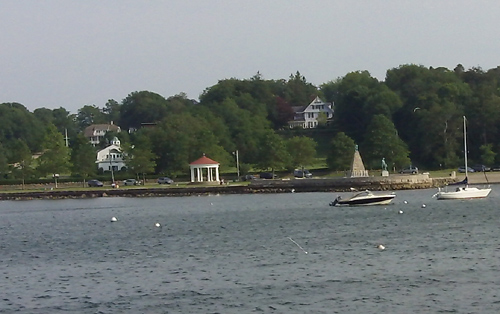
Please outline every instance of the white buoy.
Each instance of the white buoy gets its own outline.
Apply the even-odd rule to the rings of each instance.
[[[380,243],[377,247],[378,249],[382,250],[386,249],[384,248],[386,247],[381,244]]]
[[[405,199],[403,203],[405,204],[408,204],[408,201],[406,200]]]
[[[116,217],[112,217],[111,220],[111,222],[116,222],[118,219]]]
[[[161,228],[161,224],[158,222],[154,225],[159,228],[160,226]]]
[[[422,208],[425,208],[426,206],[426,204],[422,204]]]
[[[403,214],[403,211],[401,210],[400,209],[398,213],[400,214]]]

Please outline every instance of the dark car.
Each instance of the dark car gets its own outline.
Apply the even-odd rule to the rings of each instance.
[[[312,173],[308,172],[310,171],[306,169],[302,170],[296,169],[294,171],[294,177],[301,178],[310,178],[312,177]]]
[[[171,184],[175,182],[171,179],[172,178],[167,177],[160,177],[157,182],[159,183],[157,184]]]
[[[417,174],[418,172],[418,168],[414,166],[410,166],[401,170],[400,171],[401,174]]]
[[[277,179],[278,177],[277,175],[269,172],[262,172],[264,173],[260,173],[260,178],[263,179]]]
[[[491,167],[491,171],[500,171],[500,165],[495,165]]]
[[[89,187],[103,187],[103,183],[101,181],[94,179],[87,181]]]
[[[471,167],[476,172],[487,172],[491,171],[491,168],[484,165],[478,164],[479,165],[475,165]]]
[[[249,174],[246,175],[241,177],[241,180],[244,181],[251,181],[257,179],[256,176]]]
[[[459,167],[458,170],[459,173],[465,173],[465,167],[463,166],[461,167]],[[471,172],[472,173],[476,171],[470,167],[467,167],[467,172]]]

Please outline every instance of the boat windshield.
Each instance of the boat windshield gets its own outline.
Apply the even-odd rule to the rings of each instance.
[[[372,192],[367,190],[360,192],[354,195],[353,198],[358,197],[367,196],[372,195]]]

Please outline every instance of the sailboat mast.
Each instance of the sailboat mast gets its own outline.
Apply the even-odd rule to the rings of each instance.
[[[465,176],[467,179],[468,169],[468,163],[467,158],[468,160],[467,151],[467,143],[466,126],[466,117],[464,116],[463,115],[464,133],[464,149],[465,167]]]

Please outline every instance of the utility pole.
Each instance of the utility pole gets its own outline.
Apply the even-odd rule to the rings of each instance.
[[[109,155],[110,167],[112,179],[112,184],[114,184],[115,183],[114,174],[112,162],[112,158],[110,153]]]
[[[239,161],[239,153],[237,149],[235,152],[232,153],[236,156],[237,171],[237,175],[238,181],[240,180],[240,176]]]
[[[67,129],[65,129],[65,136],[64,140],[65,138],[65,143],[66,147],[69,147],[68,140],[69,139],[67,133]]]

